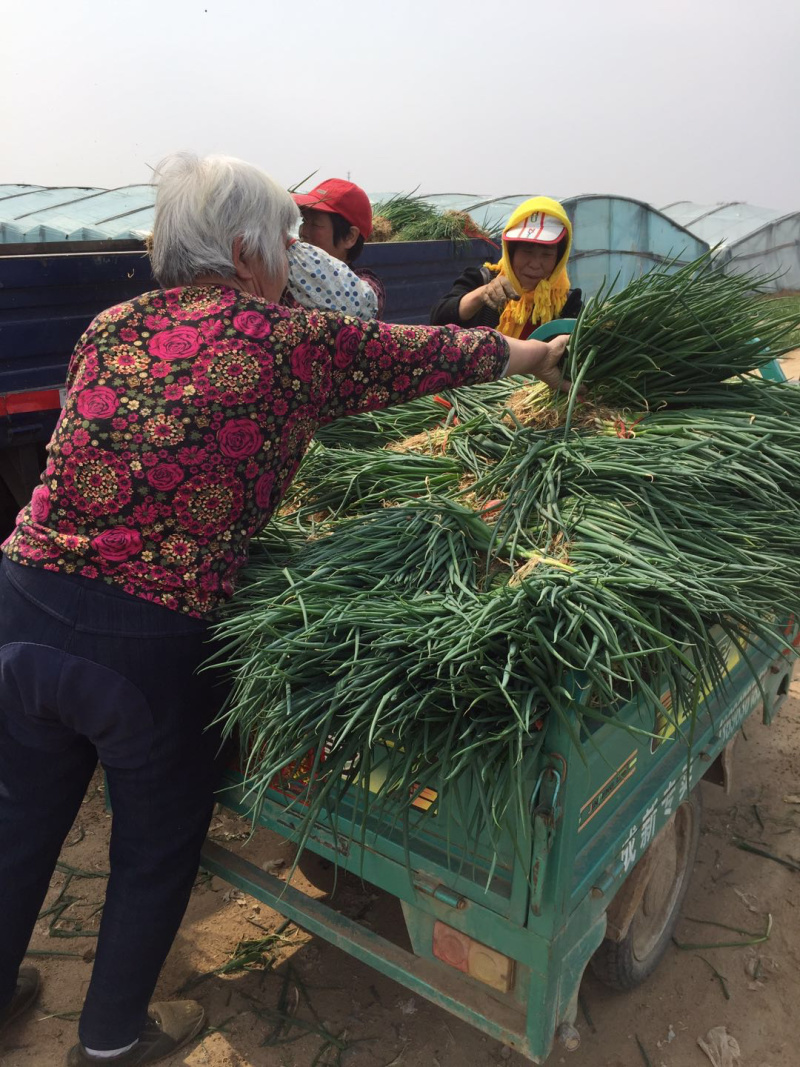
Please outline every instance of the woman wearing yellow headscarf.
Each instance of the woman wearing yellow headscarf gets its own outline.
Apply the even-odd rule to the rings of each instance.
[[[466,269],[455,282],[452,288],[431,311],[431,323],[435,325],[488,326],[510,337],[525,338],[538,326],[554,319],[576,317],[581,309],[581,290],[570,290],[566,267],[572,245],[572,226],[561,204],[547,197],[535,197],[524,202],[512,213],[503,231],[503,250],[499,262]]]

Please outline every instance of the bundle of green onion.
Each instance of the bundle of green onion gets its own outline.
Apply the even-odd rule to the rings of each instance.
[[[458,244],[463,244],[472,238],[490,236],[479,227],[468,213],[450,210],[440,211],[434,205],[417,195],[401,193],[373,204],[373,228],[372,241],[408,241],[449,240]]]
[[[362,788],[365,805],[406,813],[422,777],[444,803],[468,777],[477,800],[469,830],[498,834],[525,797],[524,782],[554,716],[576,739],[596,721],[621,725],[617,712],[635,693],[651,713],[664,713],[662,694],[670,689],[675,727],[694,714],[699,693],[725,676],[724,658],[709,629],[716,626],[744,651],[756,639],[781,647],[774,620],[800,610],[800,390],[746,373],[780,350],[794,325],[751,292],[754,280],[722,276],[706,257],[680,270],[659,269],[583,311],[571,349],[569,374],[587,389],[588,401],[559,400],[521,380],[446,393],[443,404],[427,398],[399,410],[347,420],[308,453],[283,513],[254,552],[246,580],[219,629],[222,661],[235,680],[223,721],[242,738],[246,781],[256,807],[279,774],[303,761],[312,770],[302,801],[306,833],[323,810],[334,813],[348,788]],[[370,795],[364,785],[378,761],[381,782]],[[397,445],[399,428],[413,440]]]
[[[796,315],[787,316],[779,302],[756,299],[759,293],[765,293],[767,279],[755,279],[752,274],[728,275],[716,266],[711,252],[680,268],[676,262],[664,264],[633,282],[615,296],[602,291],[591,300],[582,315],[571,345],[570,378],[593,388],[595,400],[650,409],[683,398],[694,405],[697,390],[718,384],[735,374],[746,373],[793,347],[792,334],[798,324]]]

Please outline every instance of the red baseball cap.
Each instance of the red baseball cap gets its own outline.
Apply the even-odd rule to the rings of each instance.
[[[364,238],[368,239],[372,231],[372,208],[367,194],[358,186],[348,181],[340,179],[330,179],[321,183],[308,193],[293,194],[294,201],[300,208],[304,207],[341,215],[351,225],[356,227]]]

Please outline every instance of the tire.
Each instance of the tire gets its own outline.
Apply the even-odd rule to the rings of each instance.
[[[653,865],[643,895],[624,938],[620,941],[604,940],[591,960],[591,969],[598,979],[613,990],[626,991],[638,986],[655,970],[669,946],[689,884],[698,849],[702,809],[699,785],[680,806],[649,847],[654,850]],[[636,877],[636,868],[629,877]]]

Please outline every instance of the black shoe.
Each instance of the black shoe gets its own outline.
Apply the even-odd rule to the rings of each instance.
[[[39,972],[35,967],[25,966],[20,969],[16,989],[11,1001],[0,1012],[0,1033],[2,1033],[9,1024],[21,1015],[34,1004],[38,994],[40,985],[40,977]]]
[[[134,1047],[112,1058],[99,1058],[88,1055],[80,1042],[69,1051],[67,1062],[68,1067],[140,1067],[157,1062],[169,1056],[186,1044],[199,1033],[205,1023],[205,1011],[196,1001],[187,1000],[151,1004],[149,1011],[149,1018]]]

